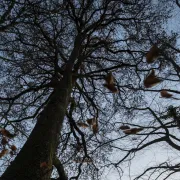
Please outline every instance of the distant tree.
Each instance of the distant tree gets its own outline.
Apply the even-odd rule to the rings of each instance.
[[[149,94],[158,93],[163,89],[165,94],[171,93],[180,94],[177,89],[166,88],[164,82],[172,82],[174,84],[179,81],[179,66],[175,56],[180,52],[175,46],[177,37],[175,33],[168,37],[163,29],[163,24],[170,15],[171,5],[168,0],[164,6],[163,1],[154,2],[150,0],[120,0],[116,1],[108,0],[95,1],[91,0],[43,1],[20,0],[8,1],[4,0],[1,6],[0,37],[1,79],[0,83],[1,89],[0,103],[1,113],[0,132],[2,169],[7,168],[2,174],[0,180],[51,180],[53,174],[58,180],[75,179],[100,179],[106,168],[114,167],[118,172],[122,162],[128,159],[130,155],[152,144],[162,141],[177,149],[177,145],[170,138],[177,138],[170,134],[168,129],[178,127],[177,120],[167,123],[161,119],[169,114],[155,109],[156,105],[152,106],[150,102],[154,102]],[[122,153],[122,157],[112,160],[108,158],[117,150]],[[154,79],[163,82],[158,88],[148,88],[154,86]],[[142,118],[137,120],[138,114],[144,115],[151,120],[142,122]],[[134,142],[130,137],[137,135],[143,137]],[[171,120],[179,116],[177,111],[174,115],[168,116]],[[143,81],[149,72],[151,72],[150,80]],[[15,156],[19,149],[19,153],[12,162],[10,158]],[[57,172],[52,172],[55,165]],[[173,106],[170,110],[178,110]],[[26,141],[21,150],[21,144]],[[146,141],[149,136],[150,140]]]

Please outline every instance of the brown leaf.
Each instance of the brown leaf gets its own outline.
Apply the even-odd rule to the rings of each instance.
[[[152,63],[156,60],[154,59],[158,57],[160,52],[159,48],[155,45],[154,44],[146,55],[146,60],[148,64]]]
[[[40,168],[47,168],[48,166],[49,165],[45,162],[41,162],[43,163],[40,163]]]
[[[144,86],[147,88],[153,87],[154,86],[162,81],[163,80],[160,80],[157,76],[156,78],[155,72],[153,69],[150,74],[145,78],[144,82]]]
[[[130,129],[130,127],[126,125],[123,125],[119,127],[121,128],[119,129],[123,130]]]
[[[93,129],[93,133],[96,134],[98,131],[98,125],[97,124],[93,124],[92,129]]]
[[[122,131],[126,134],[136,134],[144,129],[142,128],[133,128],[129,129]]]
[[[104,88],[105,87],[111,91],[113,93],[118,93],[118,89],[116,88],[114,84],[104,84]]]
[[[0,158],[7,154],[9,152],[8,149],[3,149],[0,153]]]
[[[11,134],[8,130],[4,129],[0,129],[0,133],[6,137],[11,138],[15,137],[15,134]]]
[[[132,133],[131,129],[128,129],[123,131],[125,134],[131,134]]]
[[[3,145],[5,145],[9,142],[8,141],[6,137],[3,137],[1,141],[2,146]]]
[[[160,94],[161,94],[162,97],[167,98],[171,98],[173,95],[169,93],[165,90],[161,90]]]
[[[98,127],[98,121],[96,117],[95,120],[92,126],[92,129],[94,134],[98,133],[99,128]]]
[[[89,126],[85,123],[81,122],[77,122],[77,124],[79,127],[88,128]]]
[[[92,125],[96,120],[96,118],[90,118],[92,119],[87,119],[86,122],[90,125]]]
[[[111,72],[110,73],[109,72],[105,78],[106,83],[109,84],[114,84],[115,79]]]
[[[13,145],[9,148],[13,151],[16,151],[17,147],[14,145]]]
[[[106,84],[103,84],[104,86],[105,87],[111,91],[113,93],[118,93],[118,90],[115,86],[115,82],[114,84],[115,80],[115,79],[111,72],[110,73],[109,72],[105,78]]]

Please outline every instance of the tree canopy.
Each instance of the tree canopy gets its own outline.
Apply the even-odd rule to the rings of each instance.
[[[173,157],[169,156],[158,164],[150,164],[140,175],[133,169],[130,175],[134,179],[138,180],[147,177],[151,179],[165,179],[173,177],[175,173],[179,172],[180,165],[177,159],[180,148],[179,140],[180,114],[179,102],[180,98],[179,83],[180,77],[179,54],[179,33],[165,29],[166,25],[171,27],[168,19],[173,17],[173,9],[176,8],[178,13],[179,1],[125,0],[114,1],[110,0],[54,0],[50,1],[14,0],[10,1],[2,0],[0,7],[0,74],[1,80],[0,111],[1,115],[0,128],[0,151],[1,175],[0,180],[21,180],[25,179],[42,180],[56,179],[60,180],[75,179],[106,179],[106,174],[111,170],[117,173],[115,179],[125,179],[124,173],[125,167],[130,165],[133,160],[138,164],[138,156],[141,161],[141,152],[147,152],[152,147],[160,148],[164,147],[173,152]]]

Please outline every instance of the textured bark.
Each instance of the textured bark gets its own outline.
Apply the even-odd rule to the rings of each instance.
[[[57,145],[59,135],[62,125],[68,103],[69,98],[72,87],[72,76],[70,68],[66,72],[66,73],[56,89],[55,88],[49,102],[40,115],[34,128],[30,136],[22,149],[10,166],[6,170],[0,179],[1,180],[50,180],[52,169],[53,160]],[[43,162],[47,163],[48,167],[39,167]]]
[[[59,176],[58,180],[68,180],[68,178],[64,170],[64,168],[60,161],[57,157],[54,157],[53,164],[56,168],[60,177]]]

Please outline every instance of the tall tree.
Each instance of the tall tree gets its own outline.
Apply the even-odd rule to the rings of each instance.
[[[2,175],[0,180],[22,180],[27,179],[50,180],[54,164],[61,180],[68,179],[62,164],[66,164],[71,172],[68,173],[70,179],[77,179],[81,176],[85,178],[98,179],[104,167],[108,166],[108,155],[116,149],[122,149],[114,145],[119,139],[123,139],[144,129],[145,125],[137,124],[132,121],[126,120],[133,117],[137,110],[144,110],[141,105],[145,105],[146,101],[144,91],[158,92],[162,89],[149,89],[145,88],[149,83],[143,85],[144,76],[153,69],[158,70],[162,76],[172,63],[173,75],[179,76],[177,63],[173,59],[168,57],[168,53],[175,43],[174,36],[167,38],[165,34],[161,29],[163,21],[168,17],[168,8],[154,3],[150,0],[129,1],[125,0],[118,1],[106,0],[97,1],[89,0],[74,1],[70,0],[64,1],[40,1],[18,1],[5,2],[1,7],[2,19],[0,26],[1,32],[1,94],[1,127],[2,147],[1,156],[6,154],[9,146],[12,156],[15,150],[11,139],[22,140],[20,135],[27,136],[27,140],[21,150]],[[153,45],[158,47],[156,56],[162,55],[157,63],[148,65],[144,57],[148,53],[153,54],[148,50]],[[109,164],[118,169],[119,163],[125,159],[129,154],[138,150],[133,148],[128,150],[128,154],[117,162],[112,162]],[[122,125],[130,125],[135,128],[121,132],[118,128]],[[175,89],[168,92],[180,93]],[[167,61],[163,61],[161,57],[166,57]],[[175,79],[169,79],[166,73],[166,79],[173,81]],[[154,61],[152,57],[149,57],[150,61]],[[148,106],[149,111],[154,115]],[[33,128],[31,134],[28,133]],[[119,116],[121,120],[116,119]]]

